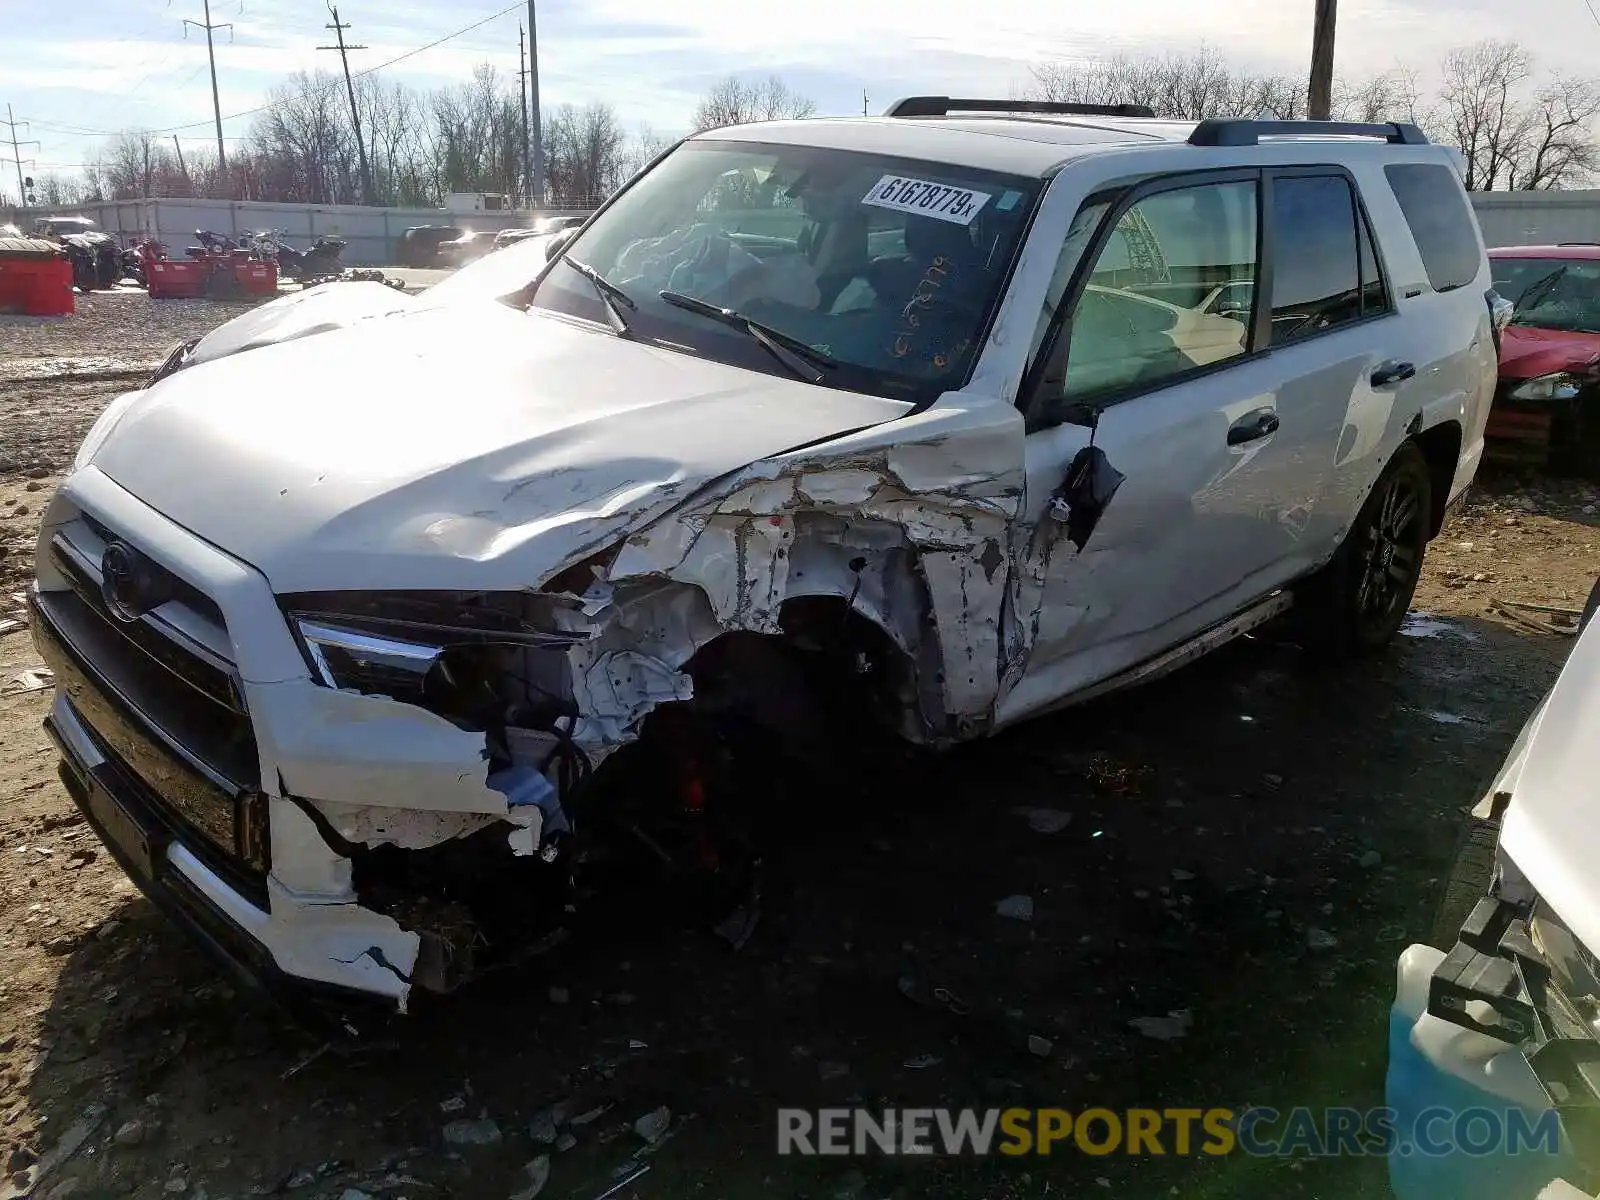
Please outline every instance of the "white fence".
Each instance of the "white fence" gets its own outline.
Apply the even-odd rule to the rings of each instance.
[[[49,211],[87,215],[108,231],[125,236],[154,237],[179,258],[199,228],[231,236],[259,229],[283,229],[291,243],[304,248],[318,235],[328,234],[348,240],[342,260],[351,265],[394,265],[398,240],[406,228],[422,225],[454,225],[467,229],[490,231],[529,224],[542,215],[586,214],[590,208],[529,210],[474,214],[451,214],[439,209],[397,208],[172,198],[95,203]],[[1600,242],[1600,190],[1520,192],[1477,192],[1470,196],[1486,242],[1489,247],[1570,242]],[[19,213],[19,223],[27,225],[44,210]]]
[[[1600,243],[1600,190],[1479,192],[1470,196],[1486,243],[1489,247],[1583,242]]]
[[[165,244],[174,257],[183,258],[185,247],[195,242],[194,231],[202,229],[232,237],[251,231],[269,229],[285,231],[288,242],[304,250],[319,235],[334,235],[348,241],[341,260],[348,265],[382,266],[396,263],[399,238],[407,228],[424,225],[453,225],[465,229],[489,231],[531,225],[539,216],[587,213],[590,209],[519,210],[493,213],[453,214],[438,209],[382,208],[347,205],[310,205],[272,202],[174,198],[161,198],[94,203],[51,210],[32,210],[21,215],[19,224],[29,225],[39,215],[82,215],[94,220],[106,231],[129,237],[152,238]]]

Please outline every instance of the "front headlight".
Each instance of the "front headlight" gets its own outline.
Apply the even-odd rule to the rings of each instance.
[[[533,628],[518,615],[522,597],[475,594],[413,593],[339,597],[335,608],[327,595],[286,597],[287,615],[317,682],[327,687],[383,696],[419,706],[462,725],[479,728],[565,714],[572,708],[565,678],[565,655],[550,654],[587,639],[588,634]]]
[[[1544,401],[1567,400],[1576,397],[1586,381],[1580,376],[1566,372],[1557,372],[1526,380],[1510,391],[1508,398],[1527,401]]]

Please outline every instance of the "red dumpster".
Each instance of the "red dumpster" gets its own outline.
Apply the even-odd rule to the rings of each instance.
[[[276,293],[278,280],[278,265],[274,260],[248,259],[235,259],[233,266],[233,276],[238,292],[248,295],[272,295]]]
[[[200,261],[163,259],[146,262],[146,274],[148,293],[151,298],[180,298],[203,296],[209,265]]]
[[[0,242],[0,309],[31,315],[65,315],[75,312],[71,266],[54,244],[39,239],[3,238]]]

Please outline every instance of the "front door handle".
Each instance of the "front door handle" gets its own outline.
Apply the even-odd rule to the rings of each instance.
[[[1248,413],[1233,423],[1229,428],[1227,435],[1227,445],[1236,446],[1260,439],[1277,431],[1280,426],[1280,418],[1274,409],[1262,408]]]
[[[1370,377],[1371,387],[1381,388],[1413,378],[1417,372],[1413,363],[1392,360],[1381,364],[1374,369]]]

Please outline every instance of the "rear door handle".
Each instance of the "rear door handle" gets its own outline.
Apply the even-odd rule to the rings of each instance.
[[[1371,387],[1381,388],[1413,378],[1416,374],[1416,369],[1413,363],[1393,360],[1381,364],[1374,369],[1370,377]]]
[[[1261,408],[1246,414],[1230,426],[1227,435],[1227,445],[1234,446],[1244,444],[1267,436],[1278,430],[1281,422],[1277,412],[1270,408]]]

